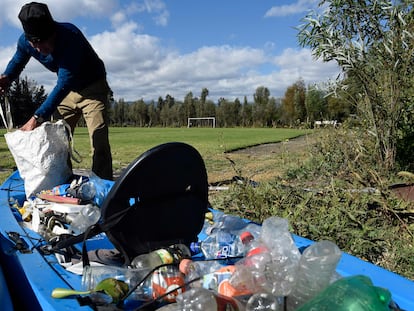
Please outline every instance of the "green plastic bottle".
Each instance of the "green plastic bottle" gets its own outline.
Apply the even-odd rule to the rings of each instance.
[[[342,278],[333,283],[315,297],[297,309],[297,311],[314,311],[312,310],[337,311],[389,311],[389,305],[391,301],[391,294],[387,289],[374,286],[370,278],[363,275],[357,275],[348,277]]]

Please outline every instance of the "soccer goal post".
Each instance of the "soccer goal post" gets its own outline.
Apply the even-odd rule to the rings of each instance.
[[[193,127],[210,127],[215,128],[216,126],[216,122],[215,117],[194,117],[192,118],[188,118],[188,124],[187,126],[188,128]]]

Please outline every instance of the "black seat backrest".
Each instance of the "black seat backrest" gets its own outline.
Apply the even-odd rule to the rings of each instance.
[[[137,255],[165,246],[177,243],[189,244],[197,239],[197,235],[201,231],[208,206],[208,183],[207,174],[204,162],[198,151],[193,147],[187,144],[179,142],[172,142],[159,145],[145,152],[129,165],[122,175],[115,183],[108,194],[101,208],[103,223],[117,219],[115,224],[109,226],[106,234],[115,247],[124,255],[127,264]],[[119,218],[115,217],[118,213],[123,215]]]

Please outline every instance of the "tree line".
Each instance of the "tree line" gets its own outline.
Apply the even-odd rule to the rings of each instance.
[[[323,90],[315,85],[306,86],[304,80],[300,79],[287,88],[283,97],[279,98],[271,96],[269,89],[263,86],[258,87],[253,95],[253,102],[249,102],[246,96],[241,99],[230,100],[223,97],[216,102],[208,99],[209,92],[208,88],[202,88],[199,97],[190,92],[185,95],[184,99],[179,100],[169,95],[147,102],[143,98],[129,103],[123,99],[114,100],[112,95],[110,110],[110,126],[158,127],[183,127],[188,125],[188,118],[216,117],[216,127],[257,127],[312,126],[316,120],[335,120],[341,122],[354,112],[351,106],[335,96],[329,95],[327,90]],[[47,97],[43,86],[38,86],[36,82],[25,77],[14,82],[8,93],[9,100],[15,125],[20,126],[24,124]],[[81,120],[79,125],[84,126],[85,121]],[[196,123],[195,126],[207,126],[200,123]]]

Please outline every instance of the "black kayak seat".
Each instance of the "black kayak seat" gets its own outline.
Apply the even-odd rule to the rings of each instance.
[[[122,254],[127,265],[137,255],[176,243],[183,243],[189,246],[191,242],[197,241],[197,237],[203,226],[205,214],[208,209],[208,179],[204,161],[198,151],[190,145],[182,142],[170,142],[156,146],[145,152],[131,163],[113,185],[101,207],[101,225],[110,241]]]

